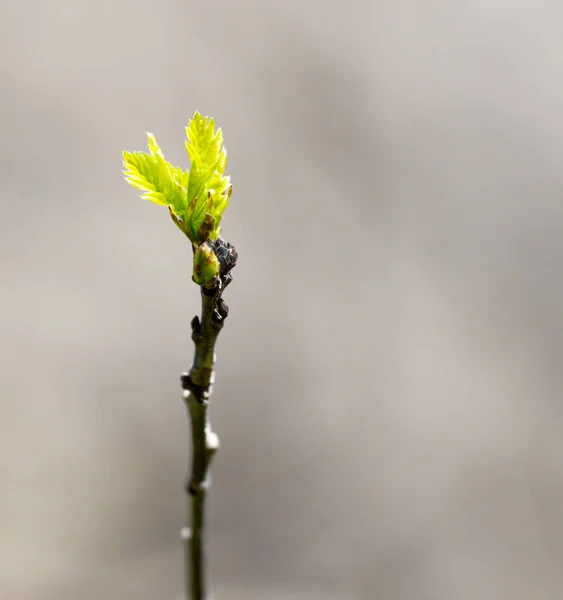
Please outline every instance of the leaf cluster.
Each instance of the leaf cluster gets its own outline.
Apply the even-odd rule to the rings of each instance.
[[[229,203],[232,189],[229,176],[225,176],[227,153],[223,143],[223,136],[220,128],[215,129],[215,124],[213,119],[196,112],[186,128],[186,148],[191,164],[190,170],[184,170],[169,163],[166,159],[155,138],[151,133],[147,133],[149,152],[123,152],[124,175],[129,184],[143,192],[141,197],[160,205],[168,206],[171,218],[183,233],[197,246],[208,240],[216,240],[220,234],[220,225],[223,214]]]

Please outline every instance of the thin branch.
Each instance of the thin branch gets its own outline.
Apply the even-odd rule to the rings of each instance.
[[[208,416],[208,406],[214,380],[215,345],[228,313],[228,308],[220,295],[231,280],[230,270],[236,262],[236,253],[232,247],[230,262],[221,261],[222,272],[216,286],[211,289],[201,287],[202,309],[201,319],[197,316],[191,321],[192,337],[195,347],[195,354],[193,364],[189,373],[183,373],[181,377],[184,401],[190,416],[192,437],[192,449],[191,470],[186,487],[191,527],[183,529],[181,533],[185,548],[186,600],[211,600],[211,592],[209,583],[205,539],[205,500],[210,481],[209,469],[213,457],[219,447],[219,439],[212,430]]]

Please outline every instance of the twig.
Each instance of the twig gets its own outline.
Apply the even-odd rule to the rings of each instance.
[[[191,472],[186,487],[188,498],[188,517],[192,526],[183,528],[181,533],[185,548],[186,600],[212,600],[206,569],[205,542],[205,499],[210,480],[209,469],[214,454],[219,448],[219,438],[212,432],[208,416],[208,404],[214,379],[215,343],[229,311],[221,296],[231,279],[230,272],[238,260],[235,248],[221,238],[221,221],[232,192],[230,177],[225,174],[227,156],[221,129],[215,127],[214,119],[202,116],[197,110],[186,128],[186,149],[192,164],[187,172],[167,162],[154,136],[147,132],[149,152],[123,152],[124,177],[130,185],[143,192],[142,198],[168,207],[169,215],[175,224],[190,241],[193,252],[193,281],[201,287],[202,307],[201,319],[197,316],[191,321],[192,336],[195,346],[195,356],[190,372],[182,374],[183,397],[191,420],[192,442]]]
[[[236,252],[232,249],[228,262],[221,260],[222,272],[216,286],[212,290],[201,286],[202,310],[201,319],[196,316],[191,323],[192,337],[195,347],[195,354],[193,364],[189,373],[183,373],[181,377],[184,400],[190,416],[192,437],[192,450],[191,471],[186,486],[191,527],[182,529],[185,551],[186,600],[211,600],[211,592],[208,578],[205,539],[205,501],[210,482],[209,468],[213,457],[219,446],[218,436],[212,431],[208,415],[208,406],[214,380],[215,344],[228,313],[228,308],[220,295],[231,280],[230,270],[236,262]]]

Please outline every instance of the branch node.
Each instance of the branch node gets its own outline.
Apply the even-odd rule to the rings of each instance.
[[[214,378],[210,376],[210,382],[209,386],[201,386],[194,383],[190,375],[190,374],[184,372],[181,376],[182,387],[184,391],[183,394],[184,401],[187,402],[191,394],[198,403],[203,404],[207,404],[211,393],[211,389]]]
[[[186,489],[187,493],[191,496],[195,496],[202,492],[206,491],[209,486],[208,480],[205,479],[200,482],[196,483],[189,483]]]
[[[218,284],[211,288],[201,287],[201,291],[203,295],[209,298],[215,298],[218,294],[220,291],[220,280],[218,280]]]

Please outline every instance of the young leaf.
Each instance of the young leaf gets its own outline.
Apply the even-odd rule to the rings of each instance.
[[[207,117],[203,117],[197,110],[186,128],[186,148],[189,157],[192,163],[196,163],[203,169],[210,166],[216,167],[218,161],[222,159],[222,170],[224,170],[226,161],[226,152],[223,146],[223,139],[222,132],[220,128],[215,132],[215,128],[214,119]]]
[[[223,176],[226,165],[227,154],[223,144],[223,136],[220,128],[215,131],[214,120],[208,117],[203,117],[197,111],[186,128],[186,149],[192,164],[189,178],[188,191],[188,206],[185,220],[190,223],[191,230],[195,236],[208,213],[214,220],[214,226],[209,238],[213,240],[218,237],[220,231],[219,224],[223,212],[227,205],[225,201],[228,197],[229,177]]]
[[[178,167],[174,167],[167,162],[153,135],[147,133],[150,154],[142,152],[123,152],[124,175],[127,181],[134,187],[143,191],[142,197],[157,204],[171,206],[173,212],[178,216],[184,216],[187,200],[187,188],[189,175],[188,171],[183,171]]]

